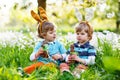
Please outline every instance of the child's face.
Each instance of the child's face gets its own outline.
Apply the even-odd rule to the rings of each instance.
[[[50,42],[54,41],[56,38],[56,29],[55,29],[51,31],[48,31],[46,35],[45,37],[44,35],[44,39]]]
[[[76,37],[78,41],[78,42],[82,44],[90,40],[89,39],[88,33],[85,32],[85,30],[80,31],[82,32],[78,32],[76,33]]]

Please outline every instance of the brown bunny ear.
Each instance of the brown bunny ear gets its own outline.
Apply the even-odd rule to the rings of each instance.
[[[32,10],[31,9],[31,14],[33,18],[37,21],[41,23],[42,22],[39,15],[37,14]]]
[[[47,14],[46,16],[46,11],[41,7],[39,7],[40,16],[41,16],[43,21],[48,21]]]

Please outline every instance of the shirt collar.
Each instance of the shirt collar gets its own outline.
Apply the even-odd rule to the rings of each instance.
[[[48,46],[49,45],[55,44],[55,41],[51,42],[47,42]],[[45,40],[41,41],[44,42],[44,41]]]
[[[84,43],[86,44],[80,45],[79,46],[79,42],[78,42],[74,44],[75,47],[79,47],[84,48],[89,46],[89,42]]]
[[[53,42],[48,42],[48,46],[49,45],[55,44],[54,40]]]

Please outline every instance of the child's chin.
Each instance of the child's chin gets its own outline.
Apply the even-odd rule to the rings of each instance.
[[[56,39],[54,39],[49,42],[52,42]]]
[[[57,38],[53,38],[53,42],[55,39]]]
[[[80,43],[84,43],[86,41],[79,41]]]

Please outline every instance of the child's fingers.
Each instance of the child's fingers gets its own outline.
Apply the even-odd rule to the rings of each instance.
[[[40,47],[39,52],[44,52],[43,48],[41,48]]]
[[[52,59],[56,60],[56,58],[53,54]]]
[[[55,60],[57,60],[62,58],[61,54],[56,54],[51,57]]]

